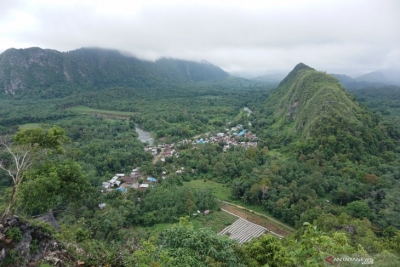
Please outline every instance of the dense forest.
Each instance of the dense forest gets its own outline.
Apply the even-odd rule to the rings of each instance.
[[[6,93],[7,87],[0,95],[1,168],[0,177],[0,210],[32,224],[39,224],[64,246],[65,254],[69,255],[63,264],[72,266],[78,261],[85,266],[327,266],[329,256],[372,259],[375,266],[398,266],[400,261],[400,199],[398,195],[400,185],[398,113],[396,103],[400,88],[390,87],[343,88],[337,79],[299,63],[279,85],[231,77],[210,64],[200,65],[166,59],[138,66],[144,83],[131,83],[112,72],[117,72],[116,64],[128,72],[130,61],[113,52],[78,50],[65,55],[51,51],[44,55],[61,64],[78,64],[86,69],[96,83],[104,79],[103,85],[83,82],[71,83],[60,78],[58,83],[49,78],[49,87],[39,82],[45,69],[38,69],[35,75],[21,75],[33,88],[25,87],[14,94]],[[274,218],[296,230],[282,238],[267,234],[243,244],[217,233],[237,218],[223,211],[222,200],[236,204]],[[145,190],[136,189],[103,191],[102,184],[118,173],[128,174],[138,166],[142,174],[141,184],[146,177],[156,177],[158,181]],[[256,136],[257,146],[229,145],[225,138],[217,142],[196,143],[198,139],[224,133],[238,125]],[[139,141],[136,126],[151,132],[157,145],[175,144],[176,155],[162,161],[145,150],[148,144]],[[1,266],[25,266],[27,259],[42,252],[41,241],[33,236],[36,247],[31,242],[29,253],[22,255],[17,246],[8,249]],[[4,237],[17,245],[23,239],[22,228],[9,227]],[[60,230],[38,222],[36,218],[50,211],[54,214]],[[184,77],[179,73],[185,64],[199,67],[199,76]],[[231,137],[239,144],[252,141],[248,135]],[[334,262],[335,266],[358,266],[359,262]],[[25,58],[42,50],[16,51]],[[54,264],[42,258],[34,263],[42,267]],[[157,83],[145,83],[156,76],[148,76],[149,67],[158,78]],[[99,62],[108,67],[98,70]],[[0,62],[7,62],[3,53]]]

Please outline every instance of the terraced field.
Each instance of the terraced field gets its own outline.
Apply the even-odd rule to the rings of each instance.
[[[218,235],[229,235],[230,238],[236,240],[241,244],[245,242],[249,241],[254,238],[257,237],[261,236],[263,233],[267,231],[267,229],[263,227],[253,223],[241,218],[237,220],[231,225],[222,230]]]
[[[235,204],[223,201],[223,204],[221,208],[224,211],[251,222],[255,224],[265,228],[271,233],[281,238],[287,236],[296,230],[287,225],[274,219],[274,218],[259,213],[251,210],[247,210],[244,208]]]

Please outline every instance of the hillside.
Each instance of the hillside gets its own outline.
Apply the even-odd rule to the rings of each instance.
[[[376,266],[388,266],[378,263],[388,259],[395,263],[390,266],[399,266],[400,215],[398,194],[400,186],[400,162],[396,144],[397,132],[353,100],[333,77],[300,63],[271,94],[267,86],[232,77],[212,82],[203,80],[218,76],[218,70],[206,63],[197,63],[205,68],[183,61],[164,59],[138,67],[141,63],[129,65],[124,57],[92,50],[80,50],[71,61],[71,73],[78,73],[71,82],[79,91],[65,97],[51,98],[6,97],[0,100],[0,130],[16,152],[31,147],[32,162],[22,183],[13,186],[12,172],[0,171],[0,215],[8,208],[10,198],[18,187],[17,201],[11,211],[28,221],[29,225],[20,223],[13,217],[0,223],[0,266],[26,266],[30,258],[45,254],[52,257],[42,257],[34,264],[45,267],[61,257],[64,262],[81,266],[266,266],[304,266],[319,266],[329,255],[355,255],[362,250],[364,258],[373,259]],[[233,213],[285,237],[281,239],[266,235],[240,246],[227,235],[216,235],[236,219]],[[119,69],[143,78],[146,87],[101,87],[113,82],[120,84],[124,74],[116,73]],[[56,232],[46,224],[39,229],[35,217],[52,209],[60,230]],[[140,141],[135,130],[139,127],[152,133],[158,144],[150,147]],[[0,163],[14,169],[12,158],[6,146],[0,142]],[[41,90],[53,94],[67,88],[62,80],[60,86],[23,88],[27,91]],[[272,227],[278,220],[298,230],[289,236]],[[147,189],[135,189],[132,180],[147,183]],[[57,68],[57,51],[49,51],[52,64]],[[249,130],[244,137],[233,134],[243,126]],[[120,188],[111,185],[110,181],[121,174]],[[234,209],[222,205],[218,199],[233,203]],[[200,144],[194,141],[203,136],[211,142]],[[43,249],[55,239],[60,246]],[[55,233],[42,238],[36,234],[44,231]],[[89,79],[79,78],[79,70]],[[224,139],[213,138],[222,132]],[[151,74],[160,80],[148,80]],[[258,228],[250,224],[251,229],[258,232]],[[156,178],[150,185],[148,177]],[[139,81],[125,79],[127,83]]]
[[[354,79],[349,76],[342,74],[329,74],[331,75],[337,79],[341,83],[343,87],[348,88],[357,87],[359,83],[357,83]]]
[[[373,72],[367,73],[355,78],[355,81],[360,82],[364,82],[380,84],[391,84],[391,81],[386,77],[384,73],[377,71]]]
[[[151,87],[163,84],[196,82],[201,81],[210,81],[228,77],[228,74],[221,69],[207,62],[195,62],[163,58],[154,62],[142,60],[126,56],[115,50],[110,50],[91,48],[84,48],[64,53],[55,50],[36,48],[26,49],[9,49],[0,55],[0,91],[12,94],[28,90],[42,90],[55,87],[74,88],[80,87],[103,88],[110,86],[128,86]]]
[[[365,156],[364,153],[376,155],[388,149],[392,150],[395,146],[395,140],[388,141],[388,136],[398,138],[397,134],[385,126],[365,108],[354,101],[353,97],[346,92],[337,79],[331,76],[313,69],[300,62],[279,85],[269,98],[267,104],[268,109],[273,113],[270,123],[269,130],[275,137],[275,141],[280,140],[287,144],[294,141],[301,152],[307,154],[319,149],[329,157],[335,154],[347,154],[354,160]],[[386,140],[384,144],[379,141]]]

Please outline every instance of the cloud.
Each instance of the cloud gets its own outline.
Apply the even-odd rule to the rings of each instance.
[[[91,46],[120,49],[142,58],[153,60],[163,56],[196,60],[206,60],[220,66],[228,71],[237,70],[289,69],[301,61],[318,69],[330,71],[330,69],[351,71],[353,69],[373,70],[379,68],[387,68],[398,63],[400,42],[399,17],[400,5],[396,0],[348,1],[285,0],[281,1],[179,1],[129,1],[125,0],[115,1],[62,1],[39,0],[34,3],[28,1],[7,7],[7,18],[0,21],[0,26],[8,25],[9,30],[0,30],[0,50],[6,49],[10,45],[18,47],[37,46],[65,51],[87,46]]]

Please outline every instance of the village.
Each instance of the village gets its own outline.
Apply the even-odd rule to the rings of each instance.
[[[177,143],[167,144],[159,144],[155,146],[146,146],[144,150],[152,154],[154,158],[153,163],[154,163],[158,160],[165,163],[166,158],[174,156],[179,157],[179,156],[175,148],[184,145],[190,144],[194,146],[203,145],[207,143],[216,144],[224,143],[223,152],[226,152],[230,147],[239,146],[245,148],[253,147],[257,146],[257,136],[243,128],[243,125],[239,124],[229,129],[225,129],[225,132],[216,134],[208,137],[195,140],[186,139],[182,140]],[[140,190],[145,190],[149,188],[154,188],[154,187],[158,180],[154,177],[143,175],[140,171],[140,165],[132,170],[130,174],[126,175],[122,173],[117,173],[108,181],[103,182],[101,192],[106,193],[116,189],[124,193],[126,193],[128,189],[134,188]],[[181,174],[185,172],[185,168],[182,167],[175,171],[176,174]],[[162,173],[161,179],[166,179],[168,174],[164,171]],[[103,203],[98,206],[104,208]],[[193,169],[189,172],[194,173]]]

